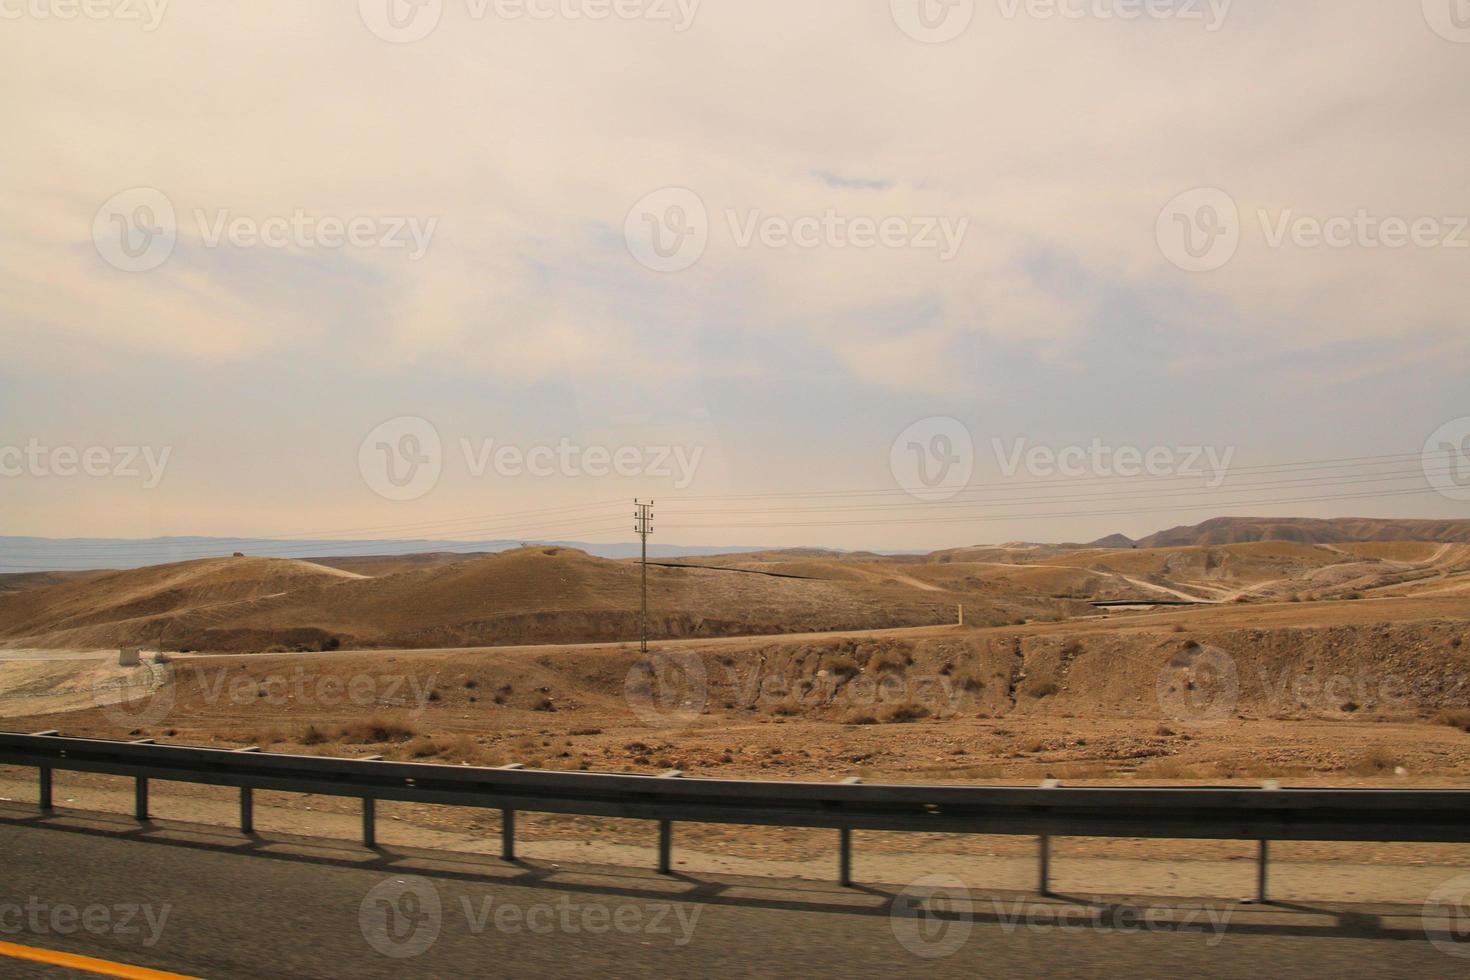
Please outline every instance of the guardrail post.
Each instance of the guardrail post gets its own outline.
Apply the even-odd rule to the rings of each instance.
[[[148,777],[135,777],[135,819],[140,822],[145,822],[149,820],[149,784]]]
[[[53,801],[53,771],[50,766],[38,766],[39,785],[38,790],[38,799],[39,809],[44,813],[49,813],[54,810]],[[59,730],[52,729],[33,732],[31,736],[40,736],[51,737],[60,735]]]
[[[851,827],[840,827],[839,832],[839,883],[841,887],[852,887]],[[852,776],[842,780],[843,785],[855,785],[863,783],[861,777]]]
[[[254,833],[253,814],[253,789],[249,787],[240,787],[240,827],[242,834],[250,835]],[[259,753],[261,750],[259,746],[249,746],[234,750],[241,753]]]
[[[362,829],[363,843],[366,848],[376,848],[375,807],[375,799],[370,797],[364,797],[362,804]]]
[[[667,820],[659,820],[658,873],[662,875],[671,874],[672,821]]]
[[[1051,894],[1049,885],[1051,856],[1051,839],[1049,835],[1042,835],[1038,838],[1039,850],[1039,874],[1038,893],[1043,896],[1047,896]],[[1061,784],[1059,780],[1052,779],[1042,781],[1041,788],[1046,789],[1058,788]]]
[[[515,828],[516,818],[516,810],[509,808],[502,808],[501,840],[502,844],[502,860],[508,862],[516,862]],[[521,770],[525,768],[523,764],[517,763],[510,763],[499,768],[510,770]]]
[[[516,810],[507,808],[502,810],[501,840],[502,844],[502,860],[513,863],[516,859],[515,848],[515,826]]]
[[[1266,904],[1268,900],[1268,870],[1270,842],[1265,839],[1258,841],[1257,878],[1256,901],[1261,904]],[[1264,791],[1280,791],[1280,783],[1275,780],[1267,780],[1262,787]]]
[[[672,820],[659,820],[658,866],[658,873],[662,875],[668,875],[672,873],[671,851],[672,847]],[[659,778],[682,778],[683,772],[676,770],[672,770],[662,774]]]

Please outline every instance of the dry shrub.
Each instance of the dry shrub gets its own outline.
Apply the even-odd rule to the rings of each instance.
[[[304,746],[311,746],[322,745],[329,741],[329,736],[315,725],[311,724],[305,728],[297,739],[298,743]]]
[[[1047,680],[1035,680],[1027,683],[1023,692],[1033,698],[1042,699],[1059,693],[1060,687],[1055,681]]]
[[[789,697],[773,705],[770,709],[771,713],[779,717],[789,717],[796,716],[801,714],[801,706],[799,700],[793,697]]]
[[[824,661],[823,666],[831,675],[847,679],[857,676],[860,671],[858,665],[849,655],[835,655],[829,657]]]
[[[885,706],[881,712],[881,720],[886,723],[908,723],[928,717],[930,713],[929,709],[911,702],[904,702]]]
[[[957,677],[957,684],[959,689],[968,693],[975,693],[984,690],[985,683],[976,670],[965,670]]]
[[[338,736],[343,740],[353,744],[371,744],[408,741],[417,734],[416,730],[408,720],[384,714],[375,714],[365,718],[352,721],[342,726]]]
[[[844,717],[842,724],[860,726],[877,724],[878,720],[874,714],[868,711],[859,709],[855,709]]]
[[[1436,723],[1458,728],[1466,732],[1470,732],[1470,709],[1460,708],[1458,709],[1451,709],[1441,712],[1435,719]]]
[[[1355,774],[1370,775],[1385,771],[1390,771],[1401,765],[1401,761],[1385,744],[1369,747],[1350,768]]]

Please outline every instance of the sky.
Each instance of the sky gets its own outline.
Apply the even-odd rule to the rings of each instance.
[[[634,497],[656,500],[656,538],[667,543],[911,549],[1136,535],[1221,514],[1470,518],[1470,125],[1470,12],[1461,0],[1263,3],[1238,0],[283,0],[0,0],[0,535],[143,537],[162,535],[631,539]]]

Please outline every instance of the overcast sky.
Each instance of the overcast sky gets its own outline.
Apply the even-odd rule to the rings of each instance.
[[[1239,2],[839,0],[426,0],[93,1],[90,17],[60,0],[0,0],[0,534],[144,536],[164,534],[276,535],[393,526],[408,536],[630,538],[634,495],[658,498],[663,542],[924,549],[1001,540],[1083,540],[1235,513],[1470,517],[1470,492],[1426,493],[1420,450],[1470,439],[1470,125],[1470,17],[1457,0]],[[1401,482],[1283,483],[1323,473],[1256,466],[1392,454]],[[1200,479],[1128,479],[1130,459],[1098,450],[1135,449],[1164,478],[1198,467]]]

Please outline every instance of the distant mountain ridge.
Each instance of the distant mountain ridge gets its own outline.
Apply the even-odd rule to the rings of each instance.
[[[1435,520],[1340,518],[1333,519],[1220,517],[1190,526],[1181,526],[1158,532],[1135,541],[1118,533],[1091,543],[1090,548],[1159,548],[1235,544],[1265,541],[1283,541],[1308,544],[1334,544],[1407,541],[1424,541],[1444,543],[1470,543],[1470,520]]]
[[[75,538],[70,539],[0,536],[0,573],[21,573],[135,568],[207,558],[228,557],[237,552],[250,556],[289,559],[341,559],[365,556],[396,556],[438,554],[489,554],[514,550],[527,544],[575,548],[598,557],[616,559],[639,555],[638,543],[593,544],[574,541],[513,540],[451,541],[424,539],[338,539],[304,540],[233,537],[164,537],[144,539]],[[746,547],[687,547],[649,542],[649,554],[663,559],[738,553],[766,549]]]

